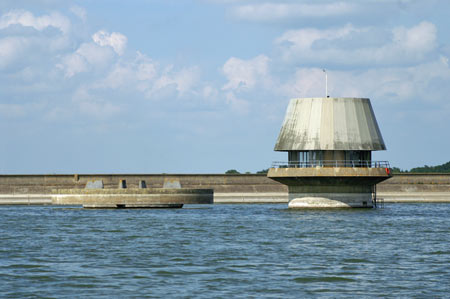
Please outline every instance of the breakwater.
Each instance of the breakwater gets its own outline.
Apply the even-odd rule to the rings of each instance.
[[[162,188],[165,180],[178,180],[183,188],[206,189],[214,189],[214,203],[283,203],[288,202],[287,187],[266,177],[262,174],[241,174],[237,175],[217,174],[61,174],[49,174],[45,175],[0,175],[0,204],[51,204],[51,194],[53,189],[83,189],[88,181],[97,180],[102,180],[106,189],[112,189],[117,187],[120,180],[126,180],[128,188],[137,188],[140,181],[144,180],[149,188]],[[388,180],[377,185],[377,194],[378,198],[384,198],[385,202],[450,202],[450,174],[397,174]]]

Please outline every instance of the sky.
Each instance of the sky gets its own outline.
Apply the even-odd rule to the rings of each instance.
[[[0,7],[0,174],[145,173],[222,173],[230,169],[246,172],[255,172],[270,167],[272,161],[287,161],[287,154],[273,151],[289,100],[300,97],[323,97],[325,93],[325,68],[328,76],[328,92],[331,97],[364,97],[370,99],[388,151],[374,152],[373,158],[403,169],[426,165],[437,165],[450,161],[450,0],[363,0],[359,1],[217,0],[1,0]]]

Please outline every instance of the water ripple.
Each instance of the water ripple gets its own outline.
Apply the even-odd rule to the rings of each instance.
[[[85,210],[77,208],[18,206],[0,206],[0,276],[1,280],[0,297],[99,297],[191,297],[200,298],[223,297],[294,298],[305,297],[446,297],[450,292],[450,268],[450,246],[448,216],[450,212],[450,204],[387,204],[384,210],[337,210],[291,211],[283,205],[216,205],[209,207],[157,210],[140,209],[126,210]]]

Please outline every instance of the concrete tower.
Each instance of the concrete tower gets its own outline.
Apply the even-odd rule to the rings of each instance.
[[[389,164],[384,161],[372,161],[371,151],[386,150],[385,145],[369,100],[365,98],[325,98],[306,98],[292,99],[289,104],[283,124],[274,151],[286,151],[288,155],[288,162],[274,162],[273,166],[268,173],[268,177],[288,186],[289,194],[289,207],[296,208],[335,207],[372,207],[376,197],[376,184],[390,177]]]

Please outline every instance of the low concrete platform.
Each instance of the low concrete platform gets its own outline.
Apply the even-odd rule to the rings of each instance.
[[[214,194],[213,189],[171,189],[159,188],[137,189],[56,189],[52,191],[52,204],[59,205],[81,205],[85,208],[180,208],[185,204],[213,204]]]
[[[49,194],[0,194],[0,205],[50,205],[52,204],[51,195]]]
[[[378,192],[377,197],[383,199],[385,203],[450,203],[450,189],[446,192],[422,192],[418,191],[414,192],[413,191],[407,192]]]

